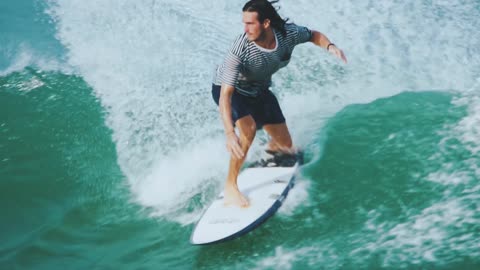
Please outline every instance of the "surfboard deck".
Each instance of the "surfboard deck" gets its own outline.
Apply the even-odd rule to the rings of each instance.
[[[223,192],[218,196],[206,210],[196,225],[191,236],[190,242],[195,245],[210,244],[221,242],[233,239],[245,234],[259,226],[276,212],[286,198],[290,190],[294,185],[296,176],[300,165],[303,164],[303,154],[295,155],[275,155],[270,159],[260,160],[251,164],[240,173],[237,182],[239,189],[249,200],[250,205],[246,208],[231,205],[225,206],[223,200]]]

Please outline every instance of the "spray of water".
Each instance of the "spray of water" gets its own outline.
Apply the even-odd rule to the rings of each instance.
[[[57,37],[68,50],[68,61],[93,88],[108,114],[107,123],[112,130],[118,153],[118,161],[130,184],[134,195],[141,204],[155,208],[160,216],[175,213],[177,220],[186,220],[182,209],[210,178],[221,184],[229,159],[223,148],[224,144],[218,112],[210,96],[210,84],[215,64],[219,63],[234,37],[242,31],[241,14],[242,1],[204,1],[142,0],[138,1],[114,0],[99,1],[87,0],[56,1],[50,0],[48,13],[56,20]],[[274,87],[288,120],[294,139],[300,146],[307,147],[311,142],[311,135],[322,126],[325,119],[348,104],[366,102],[408,90],[438,89],[463,91],[473,86],[480,68],[478,5],[477,1],[429,1],[385,2],[344,0],[335,2],[298,0],[282,2],[281,14],[295,22],[323,32],[346,53],[349,62],[347,66],[312,45],[303,45],[298,47],[289,66],[274,76]],[[473,102],[471,114],[478,115],[478,102]],[[466,120],[458,129],[468,128],[470,121]],[[476,134],[466,141],[478,138]]]

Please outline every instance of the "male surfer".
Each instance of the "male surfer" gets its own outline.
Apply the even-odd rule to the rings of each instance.
[[[281,18],[272,4],[279,1],[257,0],[250,0],[242,7],[243,15],[244,33],[238,36],[231,47],[222,65],[217,68],[212,87],[212,95],[219,108],[224,127],[226,139],[226,147],[231,155],[228,174],[224,190],[224,204],[242,207],[248,207],[250,201],[238,190],[237,181],[239,171],[245,159],[248,150],[254,139],[257,129],[263,128],[271,138],[267,149],[274,152],[289,153],[294,151],[292,140],[279,104],[275,96],[269,89],[272,74],[289,63],[292,51],[296,45],[309,41],[325,49],[346,63],[346,58],[343,52],[338,48],[322,33],[290,23]],[[235,131],[234,126],[238,128],[238,137]]]

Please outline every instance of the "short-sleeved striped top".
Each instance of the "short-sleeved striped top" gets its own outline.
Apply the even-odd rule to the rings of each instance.
[[[307,28],[293,24],[285,24],[286,36],[284,36],[278,31],[274,29],[274,35],[276,39],[276,47],[273,49],[266,49],[259,46],[254,42],[249,40],[246,33],[238,36],[231,47],[223,63],[217,67],[213,82],[216,86],[224,83],[235,87],[240,94],[253,97],[257,96],[271,85],[271,76],[277,71],[288,64],[293,50],[296,45],[310,41],[313,33]]]

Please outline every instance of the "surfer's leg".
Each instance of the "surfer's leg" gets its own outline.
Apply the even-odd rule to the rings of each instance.
[[[242,166],[248,151],[254,139],[256,132],[256,125],[254,120],[252,116],[248,115],[237,120],[235,124],[239,131],[240,145],[244,153],[244,157],[240,159],[234,158],[233,155],[230,159],[229,171],[225,187],[224,194],[224,203],[236,205],[242,207],[248,207],[249,203],[247,198],[243,195],[240,192],[237,185],[237,179],[241,166]]]
[[[286,123],[282,123],[278,124],[269,124],[263,126],[264,130],[268,133],[270,137],[270,141],[268,145],[268,150],[275,152],[291,153],[295,152],[290,134]]]
[[[292,150],[292,141],[284,116],[277,99],[273,93],[269,89],[266,93],[264,97],[264,101],[258,117],[262,119],[263,125],[263,129],[267,132],[270,137],[270,141],[268,145],[268,150],[275,152],[291,153],[295,151]]]

